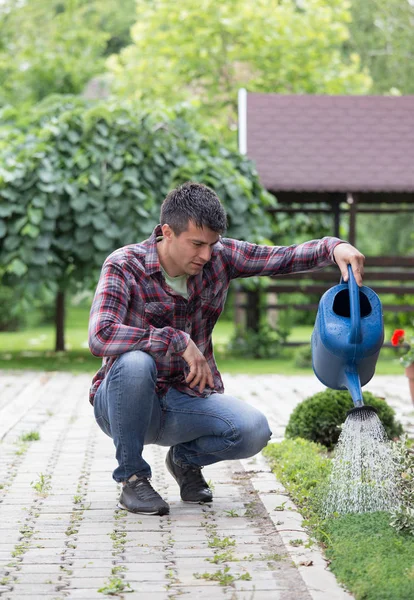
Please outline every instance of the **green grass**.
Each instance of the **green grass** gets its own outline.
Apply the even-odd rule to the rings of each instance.
[[[304,523],[310,531],[324,546],[326,557],[331,561],[330,568],[340,582],[344,584],[357,600],[407,600],[414,597],[414,537],[407,533],[399,533],[389,525],[390,517],[387,513],[353,514],[322,519],[321,514],[321,504],[330,472],[330,460],[321,446],[300,439],[286,440],[279,444],[269,444],[263,452],[271,461],[273,470],[285,486],[306,519]]]
[[[331,540],[331,545],[326,552],[326,557],[332,561],[330,567],[335,574],[338,580],[346,584],[358,600],[406,600],[414,597],[414,537],[407,534],[398,533],[389,526],[389,516],[385,513],[370,513],[372,514],[349,515],[330,521],[327,532]]]
[[[87,345],[87,337],[89,310],[88,306],[75,306],[69,305],[67,310],[66,330],[65,335],[67,350],[63,353],[54,353],[55,332],[52,324],[16,332],[0,332],[0,369],[18,369],[56,371],[64,370],[76,373],[94,373],[100,368],[101,359],[92,356]],[[280,359],[249,359],[228,357],[224,348],[234,332],[234,323],[227,321],[219,321],[213,333],[213,339],[218,366],[221,372],[232,374],[243,373],[255,375],[268,374],[305,375],[313,374],[311,369],[302,369],[295,366],[293,360],[294,348],[286,349]],[[376,374],[403,374],[403,369],[392,350],[384,349],[377,364]],[[292,329],[289,341],[310,341],[312,326],[299,326]]]

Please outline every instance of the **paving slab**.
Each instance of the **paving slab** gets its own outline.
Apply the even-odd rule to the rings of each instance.
[[[110,476],[115,465],[113,443],[95,424],[92,408],[87,400],[90,376],[65,373],[3,372],[0,376],[0,573],[0,599],[15,600],[21,598],[91,600],[108,597],[97,590],[118,576],[134,590],[124,596],[129,599],[170,600],[175,597],[239,600],[345,600],[353,597],[338,585],[318,548],[306,548],[307,536],[302,526],[302,518],[261,454],[247,460],[222,462],[205,468],[205,477],[213,481],[215,499],[211,505],[189,505],[180,501],[177,484],[163,466],[167,448],[149,446],[144,449],[144,457],[153,466],[153,486],[170,502],[171,514],[161,517],[135,515],[116,508],[120,489]],[[275,441],[282,438],[290,413],[299,401],[324,388],[314,377],[223,375],[226,391],[262,410],[268,417]],[[405,377],[375,377],[365,389],[386,398],[410,435],[414,435],[414,414]],[[17,444],[20,434],[36,429],[41,440],[28,443],[22,451]],[[219,573],[233,576],[225,585],[214,579]],[[216,538],[228,538],[228,547],[218,548]],[[289,540],[303,538],[304,546],[292,547]],[[284,511],[274,510],[283,503]],[[302,566],[311,560],[312,567]]]

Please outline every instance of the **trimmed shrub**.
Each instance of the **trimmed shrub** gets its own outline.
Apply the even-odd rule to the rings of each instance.
[[[334,390],[329,388],[306,399],[296,406],[290,417],[286,430],[286,437],[293,438],[300,437],[323,445],[330,449],[337,443],[341,431],[340,427],[346,419],[347,411],[354,407],[352,399],[348,391]],[[398,437],[404,432],[400,423],[395,420],[395,412],[383,399],[375,396],[369,392],[363,392],[364,404],[373,406],[377,411],[379,417],[390,439]]]

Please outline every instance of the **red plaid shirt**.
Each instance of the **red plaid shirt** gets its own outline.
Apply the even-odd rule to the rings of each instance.
[[[201,395],[197,386],[192,389],[184,381],[190,370],[182,357],[190,337],[205,356],[213,375],[215,392],[224,392],[223,383],[214,359],[212,343],[212,331],[223,309],[229,284],[232,279],[260,275],[272,276],[286,273],[306,271],[334,263],[333,250],[342,240],[329,237],[286,247],[257,245],[228,238],[221,238],[214,246],[210,260],[198,275],[188,277],[188,300],[177,294],[167,285],[161,271],[157,248],[157,237],[163,234],[159,224],[148,240],[118,249],[105,260],[91,309],[89,328],[89,348],[94,355],[104,357],[102,367],[94,377],[90,391],[90,401],[92,405],[95,393],[118,355],[133,350],[140,350],[154,357],[157,369],[157,393],[164,394],[170,386],[195,397],[209,395],[212,391],[208,386]]]

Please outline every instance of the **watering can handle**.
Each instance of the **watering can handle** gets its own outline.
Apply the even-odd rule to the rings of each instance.
[[[361,320],[359,289],[353,274],[351,265],[348,265],[348,281],[350,305],[351,327],[349,343],[354,344],[362,342]],[[341,279],[341,283],[345,283],[342,278]]]

